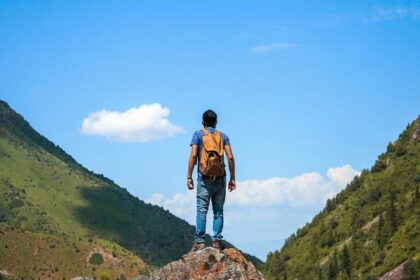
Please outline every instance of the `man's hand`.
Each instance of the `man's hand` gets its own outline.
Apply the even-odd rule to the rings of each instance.
[[[189,190],[193,190],[194,188],[194,183],[192,179],[193,169],[197,161],[198,150],[198,146],[199,145],[195,144],[191,146],[191,151],[189,160],[188,164],[187,181],[187,186]]]
[[[194,183],[192,178],[188,178],[187,181],[187,186],[189,190],[193,190],[194,188]]]
[[[232,146],[229,145],[225,146],[225,151],[228,161],[229,168],[230,174],[230,180],[228,186],[228,190],[231,191],[235,190],[236,189],[235,174],[235,163],[231,147]]]
[[[231,178],[228,185],[228,189],[230,192],[236,189],[236,182],[234,178]]]

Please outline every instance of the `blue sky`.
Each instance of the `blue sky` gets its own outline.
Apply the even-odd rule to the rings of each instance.
[[[225,237],[240,248],[264,259],[269,251],[280,248],[284,239],[321,209],[325,199],[338,191],[361,169],[370,167],[379,153],[383,152],[388,142],[395,139],[405,126],[420,114],[420,2],[413,1],[236,1],[1,1],[0,6],[0,96],[27,119],[37,130],[62,147],[86,167],[107,176],[140,198],[161,205],[193,223],[194,202],[193,193],[188,193],[185,185],[187,160],[192,133],[200,127],[202,112],[210,107],[219,114],[219,128],[229,135],[237,162],[238,191],[229,194],[226,209]],[[86,119],[93,121],[83,131],[82,122]],[[122,134],[130,136],[130,142],[122,141]],[[102,115],[91,115],[102,110]]]

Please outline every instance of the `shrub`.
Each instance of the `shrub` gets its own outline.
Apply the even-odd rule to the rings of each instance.
[[[143,269],[139,270],[140,275],[149,276],[151,272],[150,268],[147,266],[146,265]]]
[[[384,263],[385,258],[386,256],[384,252],[381,252],[378,257],[375,261],[375,266],[379,266]]]
[[[387,147],[387,152],[394,152],[395,150],[395,145],[394,147],[393,143],[389,142],[388,146]]]
[[[386,169],[387,165],[386,164],[383,160],[378,159],[375,163],[373,167],[372,166],[371,171],[372,173],[379,172],[380,172]]]
[[[9,203],[9,207],[10,209],[15,208],[19,208],[25,205],[24,201],[20,199],[14,199],[13,201]]]
[[[325,208],[327,212],[330,212],[334,210],[336,206],[336,203],[334,198],[332,199],[328,199],[326,203],[326,208]]]
[[[104,262],[103,257],[100,253],[93,253],[90,258],[89,261],[91,264],[95,265],[99,265],[103,263]]]
[[[103,271],[101,272],[100,272],[98,277],[99,279],[100,280],[111,280],[111,277],[109,273],[104,271]]]
[[[420,261],[416,261],[411,259],[404,264],[403,271],[402,279],[405,280],[415,280],[420,278]]]
[[[403,147],[398,147],[396,151],[396,155],[400,157],[406,154],[406,149]]]
[[[375,188],[374,188],[369,191],[369,200],[372,201],[378,201],[382,195],[381,191],[379,189]]]

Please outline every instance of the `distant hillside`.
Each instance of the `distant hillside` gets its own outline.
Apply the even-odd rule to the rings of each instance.
[[[56,235],[27,231],[10,226],[0,222],[0,246],[1,250],[0,263],[0,279],[68,279],[78,276],[108,276],[112,279],[119,279],[130,278],[140,273],[147,274],[151,269],[148,265],[143,262],[138,256],[112,242],[96,238],[92,239],[82,238],[76,238],[65,235]]]
[[[287,239],[283,247],[278,251],[270,253],[263,268],[264,273],[268,279],[375,279],[405,262],[403,271],[404,279],[420,279],[420,143],[420,118],[416,119],[400,136],[397,141],[389,144],[386,152],[380,155],[371,170],[365,170],[334,198],[328,201],[324,210],[320,213],[308,224]]]
[[[160,266],[178,258],[190,249],[195,228],[160,207],[148,204],[131,195],[124,189],[115,184],[112,180],[88,170],[79,164],[59,147],[37,132],[18,114],[11,109],[5,101],[0,101],[0,223],[10,225],[22,232],[28,231],[70,240],[81,244],[73,246],[81,250],[82,244],[106,241],[117,248],[121,246],[137,256],[135,261],[139,264],[145,262],[152,265]],[[0,272],[9,262],[9,257],[2,253],[0,257]],[[44,269],[38,266],[35,270]],[[78,249],[71,249],[72,253]]]

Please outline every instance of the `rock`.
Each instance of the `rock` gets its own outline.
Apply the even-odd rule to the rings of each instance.
[[[392,270],[378,278],[378,280],[398,280],[402,279],[402,272],[404,268],[404,264],[407,262],[404,262]]]
[[[264,280],[264,278],[260,272],[256,269],[252,262],[245,258],[245,257],[239,250],[232,248],[222,250],[218,250],[211,247],[208,247],[197,251],[189,253],[183,256],[178,260],[170,263],[163,267],[151,273],[151,276],[138,276],[132,280],[159,280],[163,279],[170,280],[194,280],[252,280]]]
[[[4,269],[2,270],[0,270],[0,279],[13,279],[13,277],[14,275],[8,272]]]
[[[420,125],[417,123],[414,129],[414,132],[412,136],[412,140],[415,141],[413,142],[420,141]]]

